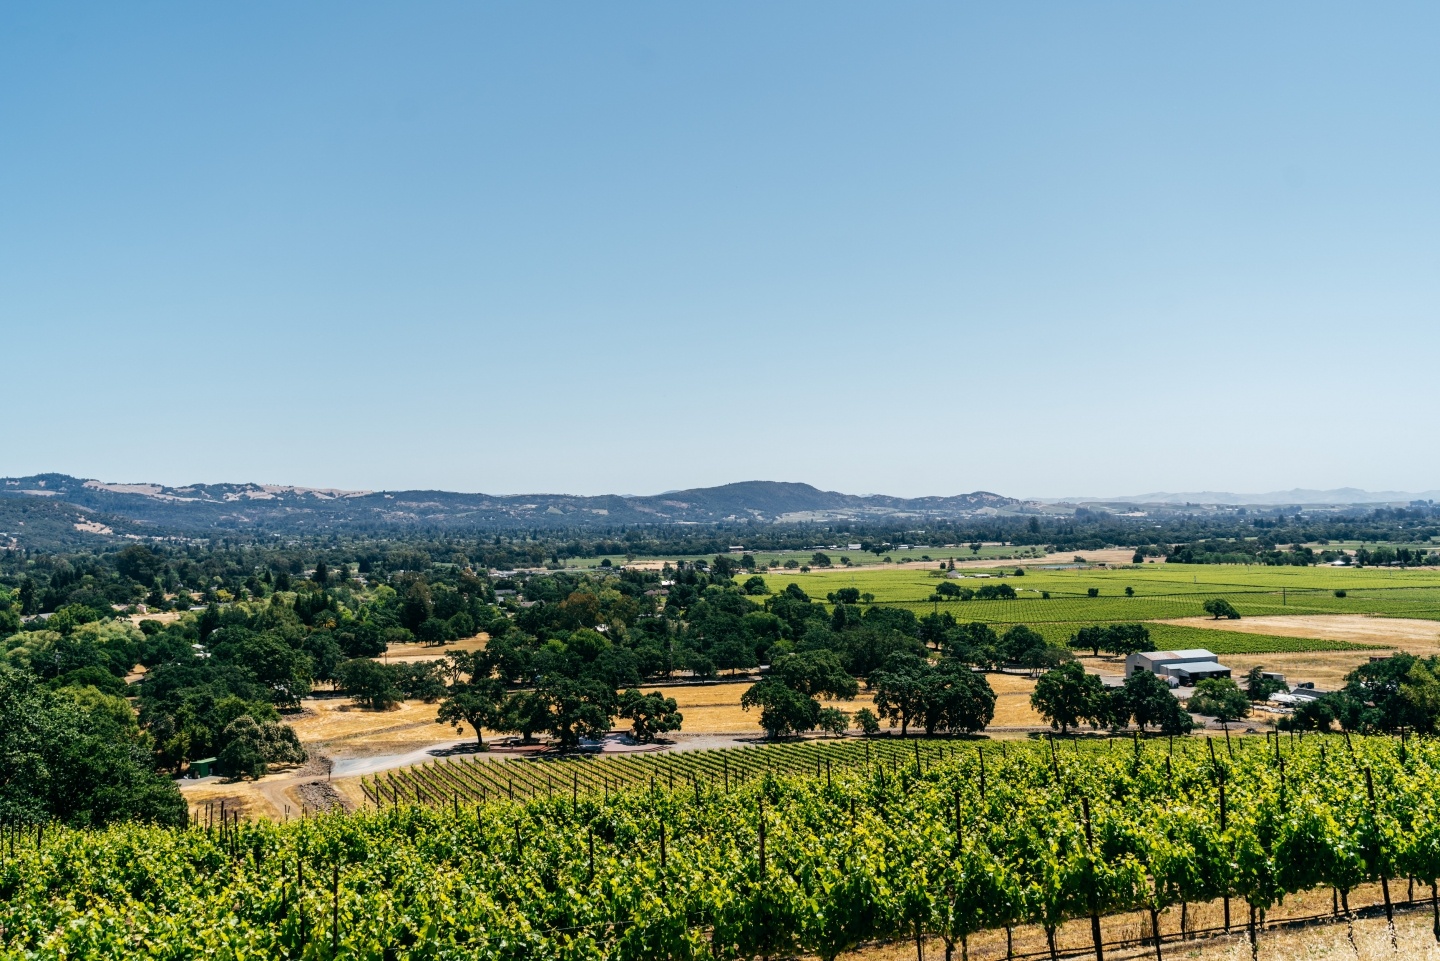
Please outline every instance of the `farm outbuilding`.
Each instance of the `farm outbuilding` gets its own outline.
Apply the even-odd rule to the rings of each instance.
[[[1159,651],[1135,653],[1127,657],[1125,669],[1126,677],[1132,676],[1137,670],[1152,672],[1161,677],[1172,678],[1182,686],[1191,686],[1200,680],[1208,678],[1231,678],[1231,668],[1219,663],[1216,655],[1205,649],[1188,649],[1176,651]]]

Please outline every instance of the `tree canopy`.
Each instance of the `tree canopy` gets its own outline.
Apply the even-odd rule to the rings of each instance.
[[[1083,722],[1098,726],[1109,723],[1115,715],[1112,695],[1097,675],[1087,673],[1078,661],[1071,661],[1047,672],[1039,678],[1030,699],[1032,706],[1053,727],[1065,734]]]
[[[1205,678],[1196,683],[1195,692],[1188,701],[1187,707],[1191,713],[1209,716],[1226,725],[1250,715],[1252,709],[1250,698],[1230,678]]]
[[[76,826],[96,826],[124,820],[138,820],[177,826],[187,823],[186,805],[172,781],[156,773],[128,704],[91,688],[52,693],[31,673],[0,665],[0,758],[0,823],[36,822],[54,819]]]
[[[1223,598],[1213,598],[1204,602],[1203,609],[1206,613],[1211,614],[1214,619],[1240,619],[1241,615],[1235,607],[1227,600]]]

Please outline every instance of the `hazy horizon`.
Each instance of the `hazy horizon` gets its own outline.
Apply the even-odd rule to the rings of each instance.
[[[915,496],[937,491],[1080,497],[1163,490],[1266,491],[1302,487],[1424,491],[1440,486],[1440,449],[1423,441],[1424,359],[1439,349],[1440,128],[1426,122],[1440,93],[1432,46],[1440,9],[1428,4],[989,5],[940,3],[539,6],[436,3],[418,6],[260,3],[240,7],[12,5],[0,13],[0,206],[0,299],[12,416],[0,475],[47,471],[178,484],[251,480],[319,487],[590,493],[684,489],[750,478],[800,478],[823,489]]]

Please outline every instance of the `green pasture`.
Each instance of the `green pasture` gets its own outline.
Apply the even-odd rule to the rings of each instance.
[[[1027,569],[1023,576],[1015,576],[1013,569],[968,572],[950,581],[975,590],[986,584],[1007,583],[1018,593],[1015,600],[929,601],[937,585],[944,581],[937,572],[915,569],[883,569],[771,572],[764,577],[773,592],[793,582],[819,602],[841,587],[853,587],[874,597],[874,603],[905,607],[921,613],[945,610],[959,620],[995,623],[1094,623],[1155,620],[1205,616],[1202,605],[1210,598],[1224,597],[1244,616],[1291,614],[1365,614],[1440,620],[1440,570],[1257,567],[1230,565],[1164,565],[1111,569]],[[1087,596],[1093,587],[1099,596]]]

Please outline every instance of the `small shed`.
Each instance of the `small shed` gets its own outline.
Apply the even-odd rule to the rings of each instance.
[[[211,776],[214,771],[214,767],[217,763],[217,757],[210,757],[210,758],[191,760],[189,767],[189,771],[192,776],[201,778]]]

